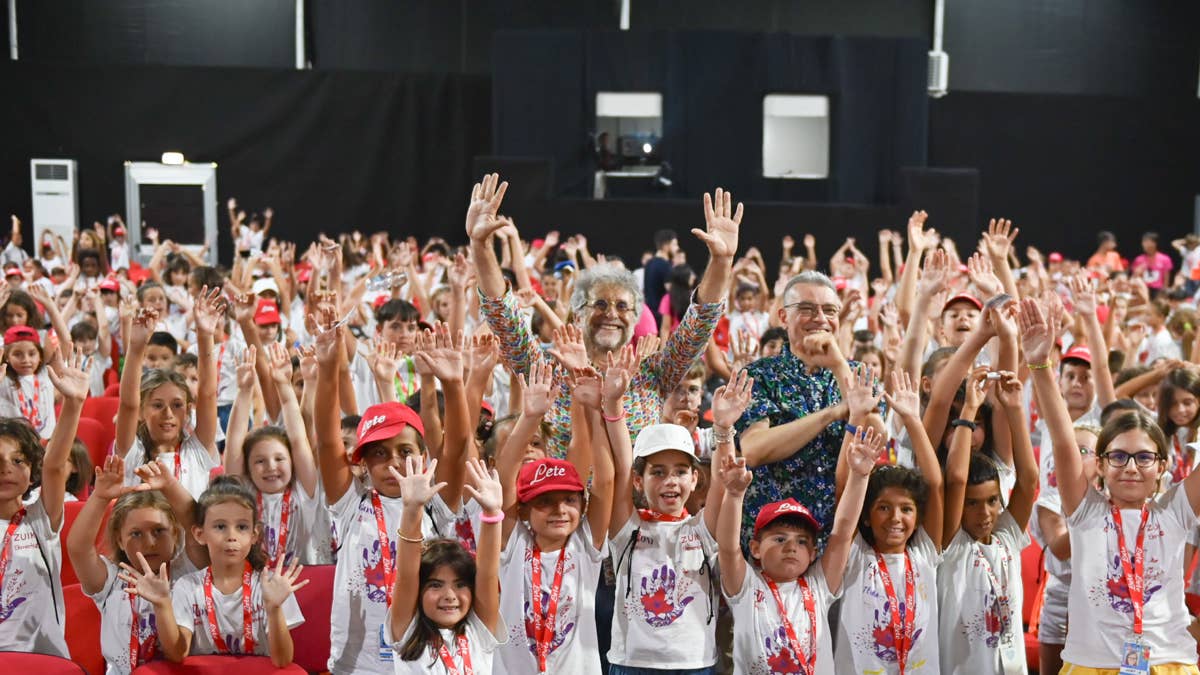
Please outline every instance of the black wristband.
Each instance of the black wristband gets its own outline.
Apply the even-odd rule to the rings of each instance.
[[[964,427],[968,428],[972,431],[975,431],[977,428],[977,424],[971,420],[961,419],[956,419],[950,422],[950,427]]]

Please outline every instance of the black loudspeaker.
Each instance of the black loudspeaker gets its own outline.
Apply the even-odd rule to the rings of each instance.
[[[905,216],[916,210],[925,210],[930,215],[926,225],[953,239],[961,251],[973,251],[978,236],[986,227],[981,226],[979,211],[979,170],[971,168],[939,168],[905,167],[901,169],[901,186],[900,205]]]
[[[475,181],[480,180],[485,173],[498,173],[503,181],[510,183],[506,193],[505,201],[520,204],[538,203],[546,201],[552,197],[553,175],[553,164],[550,158],[531,157],[527,158],[516,157],[476,156],[473,160],[473,176]]]

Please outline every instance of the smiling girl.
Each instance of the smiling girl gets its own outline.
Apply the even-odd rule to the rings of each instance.
[[[19,418],[28,422],[42,439],[49,439],[57,426],[54,405],[54,389],[46,369],[42,346],[37,332],[27,326],[13,326],[4,332],[4,362],[7,368],[7,376],[0,385],[0,416]]]

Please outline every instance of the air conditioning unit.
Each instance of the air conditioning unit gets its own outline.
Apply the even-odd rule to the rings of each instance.
[[[949,55],[945,51],[937,50],[928,52],[927,90],[930,96],[939,98],[947,94],[948,88]]]
[[[77,165],[76,160],[60,159],[31,159],[32,213],[34,239],[29,243],[29,247],[35,249],[46,231],[62,237],[69,247],[74,233],[78,228],[79,222],[78,212]]]

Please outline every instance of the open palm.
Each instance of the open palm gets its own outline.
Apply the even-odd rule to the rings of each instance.
[[[707,231],[695,227],[690,231],[703,241],[709,249],[711,258],[732,258],[737,250],[740,225],[743,215],[743,204],[739,202],[735,211],[732,206],[732,194],[718,187],[713,198],[706,192],[704,198],[704,211]]]

